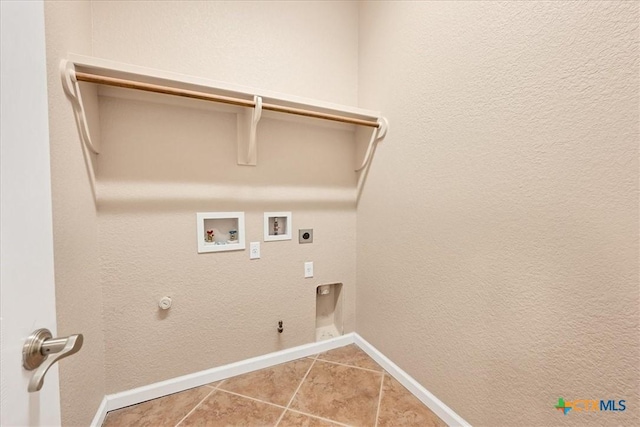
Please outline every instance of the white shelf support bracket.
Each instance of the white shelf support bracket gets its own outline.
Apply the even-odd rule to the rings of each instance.
[[[378,119],[379,126],[373,129],[370,141],[362,163],[360,167],[355,170],[357,172],[363,170],[370,162],[372,158],[375,146],[379,141],[383,140],[387,133],[388,129],[388,120],[383,117]]]
[[[75,71],[75,67],[73,63],[63,59],[60,64],[60,71],[63,89],[67,97],[71,102],[73,107],[74,115],[80,138],[83,144],[94,154],[99,154],[99,142],[95,134],[93,139],[89,129],[89,123],[87,119],[87,110],[85,109],[79,83],[76,78]],[[91,113],[97,114],[97,88],[94,87],[89,98],[90,102]],[[94,124],[97,126],[97,122]]]
[[[252,110],[246,109],[237,115],[238,159],[237,161],[238,165],[254,166],[257,165],[257,126],[262,114],[262,98],[258,96],[254,96],[254,100],[255,106]]]

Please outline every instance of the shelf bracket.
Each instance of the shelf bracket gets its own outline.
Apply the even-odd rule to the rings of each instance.
[[[238,165],[257,166],[257,126],[262,114],[262,98],[259,96],[254,96],[255,107],[251,110],[245,109],[237,115],[237,132],[238,144],[237,161]]]
[[[99,123],[97,119],[92,121],[96,133],[92,136],[89,126],[88,116],[97,118],[98,106],[98,100],[97,87],[90,85],[91,89],[86,91],[88,102],[84,102],[78,81],[75,74],[75,67],[73,63],[66,60],[62,60],[59,67],[61,76],[63,91],[72,104],[75,119],[81,141],[92,153],[99,154],[99,132],[96,127]]]
[[[355,170],[357,172],[363,170],[370,162],[372,158],[374,150],[374,146],[386,136],[388,129],[388,121],[384,116],[378,119],[379,126],[373,129],[370,141],[362,163],[360,167]]]

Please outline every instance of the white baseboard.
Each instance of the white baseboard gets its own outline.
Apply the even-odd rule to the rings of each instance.
[[[105,396],[105,400],[98,410],[91,425],[93,427],[100,427],[105,417],[107,412],[153,399],[235,376],[258,370],[348,345],[354,343],[354,332],[342,336],[320,342],[312,343],[248,359],[218,367],[182,376],[141,387]]]
[[[471,427],[471,425],[414,379],[358,334],[354,334],[355,338],[355,344],[365,352],[407,389],[446,423],[450,426]]]
[[[107,406],[107,401],[108,403],[107,396],[103,397],[102,401],[90,425],[93,427],[100,427],[103,423],[105,419],[106,415],[108,411]]]
[[[252,358],[218,367],[182,376],[126,391],[105,396],[91,424],[92,427],[100,427],[105,419],[107,412],[146,401],[250,372],[251,372],[355,343],[389,373],[445,422],[451,426],[472,427],[468,423],[369,343],[356,333],[351,333],[324,341],[308,344]]]

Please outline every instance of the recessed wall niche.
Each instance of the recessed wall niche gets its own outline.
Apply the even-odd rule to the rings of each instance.
[[[292,216],[291,212],[264,212],[264,241],[271,241],[292,240]]]
[[[245,233],[244,212],[207,212],[205,213],[197,213],[197,241],[198,253],[245,250]]]
[[[334,283],[320,285],[316,287],[316,342],[321,341],[343,335],[344,331],[343,316],[343,312],[342,283]]]

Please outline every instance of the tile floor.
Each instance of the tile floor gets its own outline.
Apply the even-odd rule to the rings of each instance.
[[[280,427],[297,426],[317,427],[332,426],[402,426],[439,427],[447,425],[355,345],[350,345],[330,351],[181,392],[107,413],[103,427],[143,426],[148,427],[173,426],[276,426]]]

